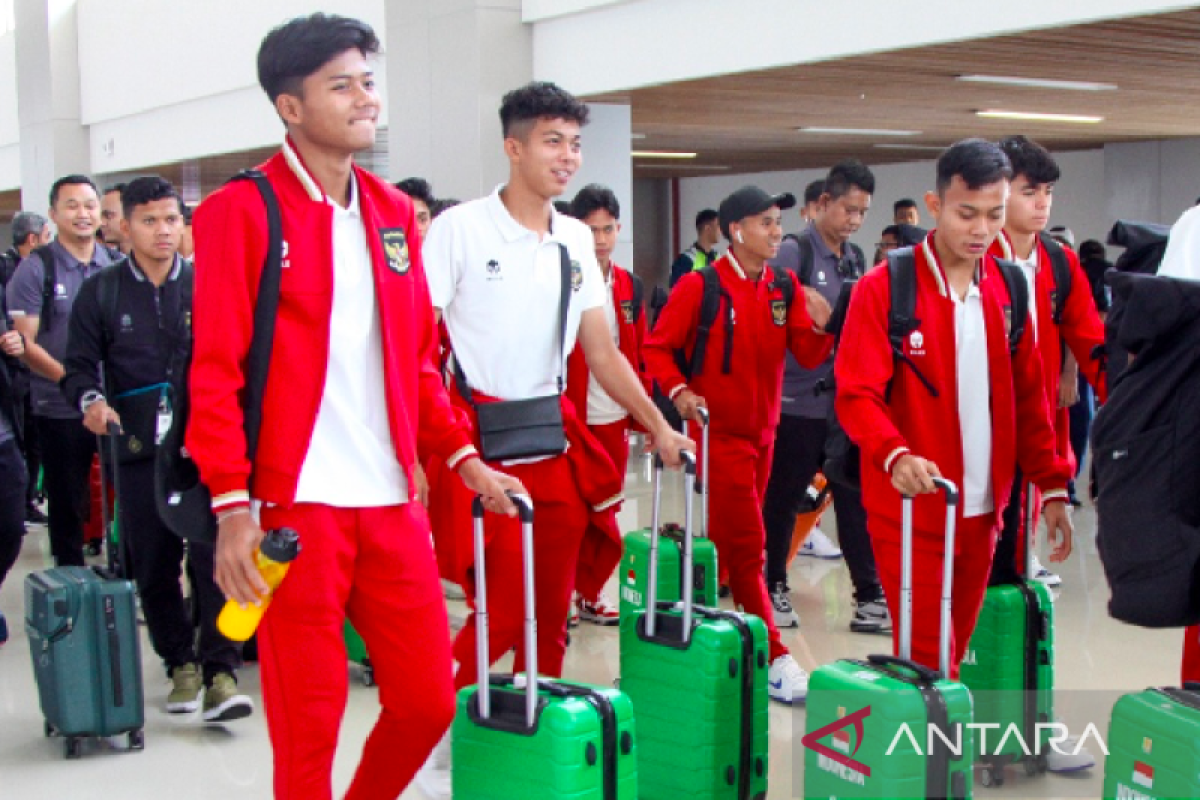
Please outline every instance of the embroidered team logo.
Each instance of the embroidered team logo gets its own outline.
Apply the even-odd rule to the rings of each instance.
[[[923,352],[924,346],[924,337],[922,332],[918,330],[912,332],[909,338],[910,349],[915,353],[919,352]]]
[[[824,271],[819,271],[817,275],[817,279],[819,284],[824,285],[828,282]]]
[[[787,316],[787,307],[785,301],[781,299],[771,300],[771,306],[772,320],[776,326],[782,326],[786,324]]]
[[[570,267],[571,286],[573,291],[577,292],[581,289],[583,277],[582,269],[580,263],[576,260],[570,260]]]
[[[634,310],[632,301],[622,301],[621,306],[625,324],[630,325],[634,324]]]
[[[398,274],[403,275],[409,272],[411,264],[405,231],[401,228],[387,228],[379,230],[386,258],[388,267]]]
[[[490,275],[499,275],[501,269],[498,260],[492,259],[486,263],[486,272]]]
[[[128,332],[132,330],[133,326],[131,315],[127,314],[123,314],[120,319],[120,327],[122,332]]]
[[[183,319],[185,328],[190,332],[192,328],[192,312],[189,310],[184,312],[184,317]]]

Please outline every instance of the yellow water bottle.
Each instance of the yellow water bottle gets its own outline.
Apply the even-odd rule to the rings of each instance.
[[[272,594],[284,578],[292,562],[300,552],[299,534],[294,530],[286,527],[268,531],[255,554],[256,566],[269,587],[269,592],[256,603],[244,605],[232,599],[228,600],[217,619],[218,630],[228,639],[240,642],[248,640],[254,633],[270,603]]]

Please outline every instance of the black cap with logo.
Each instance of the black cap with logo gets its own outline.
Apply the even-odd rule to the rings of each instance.
[[[734,222],[739,222],[748,217],[760,214],[773,207],[777,207],[782,211],[796,206],[796,197],[790,193],[771,195],[757,186],[747,185],[736,191],[723,200],[719,208],[719,219],[722,232],[726,238],[730,238],[729,225]]]

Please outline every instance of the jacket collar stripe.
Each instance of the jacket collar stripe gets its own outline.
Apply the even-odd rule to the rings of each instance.
[[[310,199],[317,202],[324,202],[325,195],[311,175],[294,149],[290,141],[285,140],[282,149],[285,159],[289,167],[303,186]]]

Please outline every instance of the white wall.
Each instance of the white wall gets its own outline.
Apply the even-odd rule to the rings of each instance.
[[[1111,224],[1105,186],[1105,150],[1093,150],[1054,154],[1064,174],[1056,187],[1051,225],[1067,225],[1076,235],[1077,242],[1087,238],[1104,239]],[[681,236],[686,246],[694,236],[693,223],[696,214],[705,207],[717,208],[722,199],[743,185],[754,184],[772,193],[791,191],[800,201],[805,185],[824,176],[828,170],[799,170],[748,175],[727,175],[684,179],[680,182]],[[877,182],[871,210],[861,230],[853,239],[870,257],[881,232],[892,221],[892,204],[905,196],[917,199],[924,228],[933,223],[924,206],[923,195],[933,187],[935,179],[935,160],[872,167]],[[796,231],[800,226],[798,211],[785,212],[784,231]]]
[[[82,122],[89,127],[91,170],[100,173],[118,172],[155,164],[277,144],[283,136],[282,126],[256,81],[256,54],[262,39],[271,28],[294,17],[320,10],[359,18],[370,23],[386,47],[385,0],[206,0],[202,2],[146,2],[142,0],[78,0],[78,25],[81,95],[79,101]],[[381,93],[386,93],[386,58],[376,63]],[[387,107],[380,124],[387,125]]]
[[[633,263],[634,201],[631,159],[631,112],[629,106],[617,105],[590,104],[590,122],[583,130],[583,162],[561,199],[570,200],[588,183],[599,183],[613,190],[621,207],[621,230],[613,257],[614,261],[623,267],[631,268]]]
[[[19,117],[17,113],[18,103],[15,36],[14,31],[10,30],[0,35],[0,109],[8,109],[7,113],[0,114],[0,191],[19,187],[21,182],[20,165],[20,134]]]
[[[1113,219],[1120,218],[1173,224],[1182,213],[1193,206],[1200,195],[1200,138],[1181,139],[1134,143],[1109,144],[1105,147],[1106,163],[1105,186],[1108,216]]]

